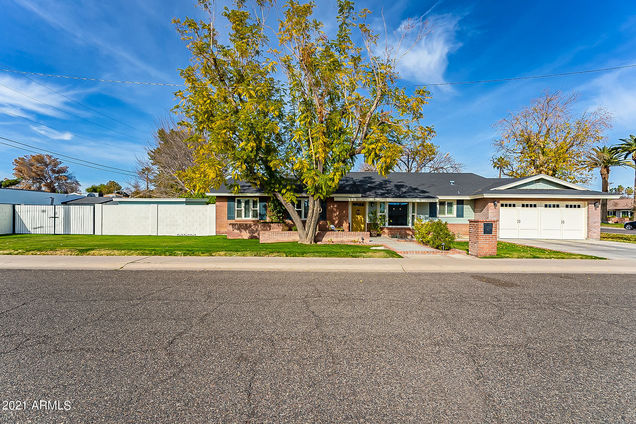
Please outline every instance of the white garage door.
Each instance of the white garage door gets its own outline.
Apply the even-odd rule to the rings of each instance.
[[[586,239],[586,219],[584,203],[580,202],[544,202],[522,201],[520,202],[502,202],[500,208],[500,238],[534,238],[557,239]]]

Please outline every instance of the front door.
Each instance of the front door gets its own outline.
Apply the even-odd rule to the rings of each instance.
[[[352,226],[351,231],[357,232],[361,232],[365,231],[365,222],[366,210],[365,203],[353,203],[352,206],[352,220],[351,218]]]

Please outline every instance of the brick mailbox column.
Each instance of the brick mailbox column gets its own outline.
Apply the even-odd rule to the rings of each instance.
[[[469,220],[469,254],[477,257],[490,256],[494,256],[497,254],[498,224],[498,220]]]

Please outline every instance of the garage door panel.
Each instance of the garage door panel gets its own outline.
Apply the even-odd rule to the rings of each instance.
[[[563,239],[586,239],[586,220],[585,209],[581,203],[565,203],[562,210],[563,216]]]
[[[536,238],[555,239],[585,239],[587,234],[586,213],[585,204],[581,202],[568,202],[523,200],[518,202],[502,202],[500,212],[499,237],[503,239],[510,238],[525,238],[532,239]]]
[[[562,238],[562,209],[560,203],[543,203],[541,210],[541,223],[540,232],[541,238],[549,238],[558,239]]]
[[[501,203],[500,211],[499,234],[499,238],[519,238],[518,217],[518,204],[514,203]]]
[[[538,204],[534,202],[526,202],[521,204],[519,211],[519,238],[539,238],[539,211]]]

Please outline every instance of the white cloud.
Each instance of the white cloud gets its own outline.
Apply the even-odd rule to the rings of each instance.
[[[31,129],[40,134],[52,139],[57,140],[70,140],[73,138],[73,134],[67,131],[63,132],[60,132],[42,125],[37,126],[30,126]]]
[[[614,116],[617,126],[633,127],[636,114],[636,76],[631,70],[619,70],[599,76],[579,89],[582,93],[587,94],[591,97],[590,102],[591,109],[599,107],[605,108]]]
[[[409,33],[409,29],[413,24],[417,24],[417,20],[409,19],[402,21],[398,29],[388,36],[388,47],[394,51],[402,50],[398,65],[400,77],[417,83],[437,83],[445,82],[444,76],[448,63],[448,55],[460,47],[460,43],[456,41],[456,35],[458,28],[459,17],[448,14],[432,16],[427,20],[420,38],[417,30]]]
[[[65,115],[64,111],[69,109],[66,105],[66,98],[56,93],[63,91],[58,87],[40,84],[21,78],[8,75],[0,75],[0,114],[5,114],[11,116],[29,117],[29,112],[48,116],[61,117]]]

